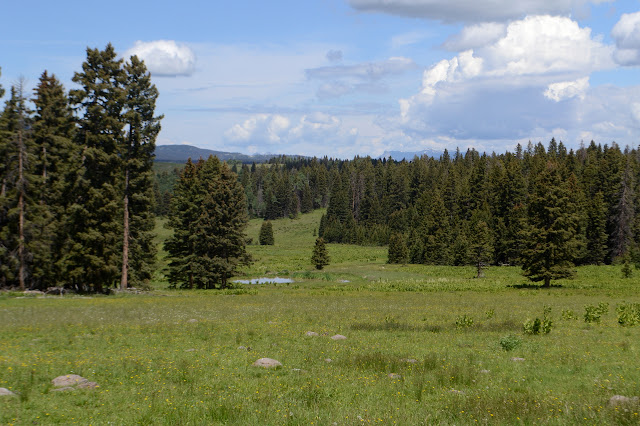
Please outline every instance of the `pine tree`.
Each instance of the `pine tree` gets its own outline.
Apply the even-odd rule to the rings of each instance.
[[[525,246],[523,250],[522,267],[525,276],[534,282],[543,281],[543,287],[549,287],[552,279],[569,278],[574,275],[574,260],[576,240],[575,236],[577,223],[576,207],[572,202],[566,183],[561,181],[558,165],[550,160],[534,182],[528,210],[528,225],[523,231],[523,239]]]
[[[323,238],[317,238],[315,244],[312,255],[311,260],[312,264],[319,270],[322,270],[325,266],[329,265],[330,260],[326,246]]]
[[[124,65],[126,98],[123,118],[127,125],[127,133],[124,139],[121,156],[123,164],[124,184],[123,191],[123,228],[121,290],[127,288],[130,280],[135,285],[147,282],[151,277],[156,251],[153,242],[154,215],[154,176],[152,171],[156,138],[160,130],[160,121],[163,117],[154,115],[158,92],[143,62],[134,56]]]
[[[405,239],[403,235],[398,233],[392,233],[389,239],[388,256],[387,263],[394,264],[406,264],[409,258],[409,254]]]
[[[260,230],[259,237],[259,241],[260,245],[274,245],[274,238],[273,229],[271,221],[267,220],[262,223]]]
[[[85,211],[81,218],[76,215],[69,218],[79,221],[70,226],[74,232],[71,236],[70,253],[67,263],[68,275],[79,289],[99,292],[116,283],[121,268],[122,232],[122,151],[125,123],[122,116],[126,98],[125,84],[126,76],[122,69],[122,60],[118,60],[114,47],[110,44],[102,51],[95,49],[87,49],[87,58],[82,67],[82,72],[76,72],[72,80],[81,87],[70,92],[71,103],[82,113],[77,134],[77,143],[83,147],[83,186],[76,195],[74,212]]]
[[[30,112],[27,108],[24,92],[24,80],[20,79],[17,84],[11,87],[11,95],[0,118],[0,153],[3,159],[1,172],[2,184],[0,191],[0,258],[2,262],[3,278],[5,282],[13,278],[20,289],[25,290],[28,284],[30,269],[28,264],[33,255],[29,252],[28,238],[30,217],[36,217],[31,194],[33,180],[30,171],[29,133],[30,123]]]
[[[217,157],[209,157],[207,161],[201,160],[195,165],[189,161],[175,189],[169,223],[174,229],[174,235],[167,241],[166,246],[171,260],[169,266],[169,282],[174,287],[179,285],[183,288],[225,288],[229,286],[228,278],[237,272],[237,267],[250,263],[250,257],[246,251],[245,242],[245,229],[247,224],[246,205],[243,188],[226,163],[221,163]]]
[[[38,84],[34,91],[35,114],[33,119],[34,173],[37,178],[38,219],[34,224],[33,273],[34,287],[43,289],[52,286],[63,285],[66,278],[64,271],[64,244],[67,237],[64,225],[64,219],[69,202],[69,197],[75,164],[80,161],[77,145],[73,141],[75,130],[74,119],[67,95],[63,86],[54,75],[49,75],[46,70],[41,76]]]
[[[492,259],[493,251],[493,246],[491,232],[487,223],[487,222],[479,218],[474,218],[470,236],[470,260],[475,265],[477,273],[475,278],[482,278],[484,275],[484,269],[488,266]]]

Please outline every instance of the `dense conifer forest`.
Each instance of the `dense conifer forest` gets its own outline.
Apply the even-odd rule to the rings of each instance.
[[[637,149],[622,149],[615,143],[605,146],[593,142],[576,150],[569,150],[554,138],[545,147],[541,142],[501,154],[482,154],[472,149],[465,152],[445,153],[438,159],[426,156],[400,162],[390,159],[355,158],[349,161],[330,159],[275,159],[267,166],[235,166],[247,197],[249,215],[272,220],[327,206],[327,211],[318,226],[318,234],[327,242],[366,245],[390,245],[391,262],[405,263],[452,265],[489,265],[521,265],[532,279],[548,282],[544,277],[536,276],[536,263],[545,262],[549,257],[559,270],[553,277],[570,276],[570,265],[607,264],[629,258],[639,263],[640,221],[637,214],[640,209],[640,155]]]

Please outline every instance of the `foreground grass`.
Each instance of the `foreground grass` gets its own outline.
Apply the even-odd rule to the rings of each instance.
[[[576,280],[561,282],[562,286],[543,291],[527,287],[517,268],[490,268],[484,280],[473,279],[473,268],[385,265],[385,249],[330,245],[331,265],[323,271],[314,271],[309,263],[317,213],[274,223],[275,247],[249,246],[256,263],[242,272],[247,277],[286,275],[297,281],[293,284],[250,286],[224,292],[157,290],[149,294],[108,297],[20,298],[0,295],[0,386],[19,392],[19,397],[0,397],[0,423],[12,424],[341,424],[381,423],[386,424],[639,424],[638,406],[610,407],[606,404],[612,395],[640,396],[640,326],[622,327],[617,324],[615,306],[626,301],[638,303],[637,280],[622,279],[618,266],[580,268]],[[51,378],[73,372],[100,384],[99,389],[51,393]],[[529,318],[541,317],[545,306],[550,306],[554,326],[548,336],[523,335],[522,324]],[[584,323],[585,305],[610,304],[599,323]],[[279,359],[284,367],[274,370],[261,370],[250,365],[261,356]],[[508,336],[521,344],[509,352],[499,341]],[[261,222],[252,221],[248,231],[256,236]],[[329,337],[339,333],[348,339],[336,342]],[[320,336],[308,337],[306,331],[316,331]]]

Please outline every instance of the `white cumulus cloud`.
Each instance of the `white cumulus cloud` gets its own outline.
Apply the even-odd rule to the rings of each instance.
[[[463,51],[450,59],[440,61],[424,71],[421,90],[415,95],[399,101],[401,113],[399,127],[414,138],[451,138],[455,140],[498,140],[523,138],[564,127],[566,122],[575,122],[577,116],[573,108],[586,97],[591,89],[588,76],[594,71],[614,68],[613,47],[603,44],[601,40],[593,37],[589,28],[581,28],[575,21],[565,17],[544,15],[528,17],[508,24],[500,37],[476,48]],[[499,34],[498,28],[486,27],[486,33]],[[477,31],[482,32],[482,26],[477,26]]]
[[[172,40],[159,40],[150,42],[136,41],[133,47],[128,50],[125,54],[126,58],[135,55],[144,61],[149,71],[156,76],[189,76],[195,71],[196,59],[195,53],[187,46]]]
[[[615,53],[615,58],[618,63],[622,65],[640,65],[640,12],[628,14],[623,14],[612,30],[611,34],[615,41],[617,49]]]
[[[546,97],[557,102],[577,97],[583,100],[589,87],[589,77],[585,77],[578,80],[554,83],[550,84],[544,94]]]
[[[460,33],[449,38],[443,45],[446,49],[453,51],[462,51],[482,47],[490,44],[505,36],[506,29],[506,25],[502,23],[482,23],[465,27]]]

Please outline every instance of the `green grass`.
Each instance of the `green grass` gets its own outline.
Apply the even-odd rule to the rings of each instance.
[[[379,423],[386,424],[640,424],[637,406],[613,408],[606,404],[612,395],[640,396],[640,326],[622,327],[617,324],[615,307],[622,302],[639,303],[637,279],[623,279],[619,266],[580,267],[575,280],[557,282],[561,286],[543,290],[529,287],[516,267],[489,267],[485,279],[475,279],[473,268],[387,265],[385,248],[328,245],[332,263],[323,271],[316,271],[309,262],[320,211],[295,219],[274,221],[275,246],[249,245],[256,262],[241,272],[243,277],[290,276],[297,282],[290,284],[245,286],[228,292],[167,290],[160,275],[151,294],[81,297],[16,298],[17,294],[0,295],[0,386],[19,392],[19,397],[0,397],[0,424],[294,424],[307,425]],[[63,393],[51,392],[51,378],[74,372],[100,384],[98,389]],[[551,306],[552,332],[542,336],[524,335],[521,327],[526,320],[542,317],[544,306]],[[610,304],[600,323],[584,323],[585,305]],[[273,371],[250,367],[261,356],[278,359],[284,366]],[[256,243],[261,220],[251,221],[248,232]],[[508,352],[502,348],[506,336],[521,343]],[[455,325],[464,315],[474,321],[468,328]],[[329,339],[337,333],[348,336],[344,342]],[[163,239],[170,232],[159,226]],[[307,330],[321,335],[307,338]]]

